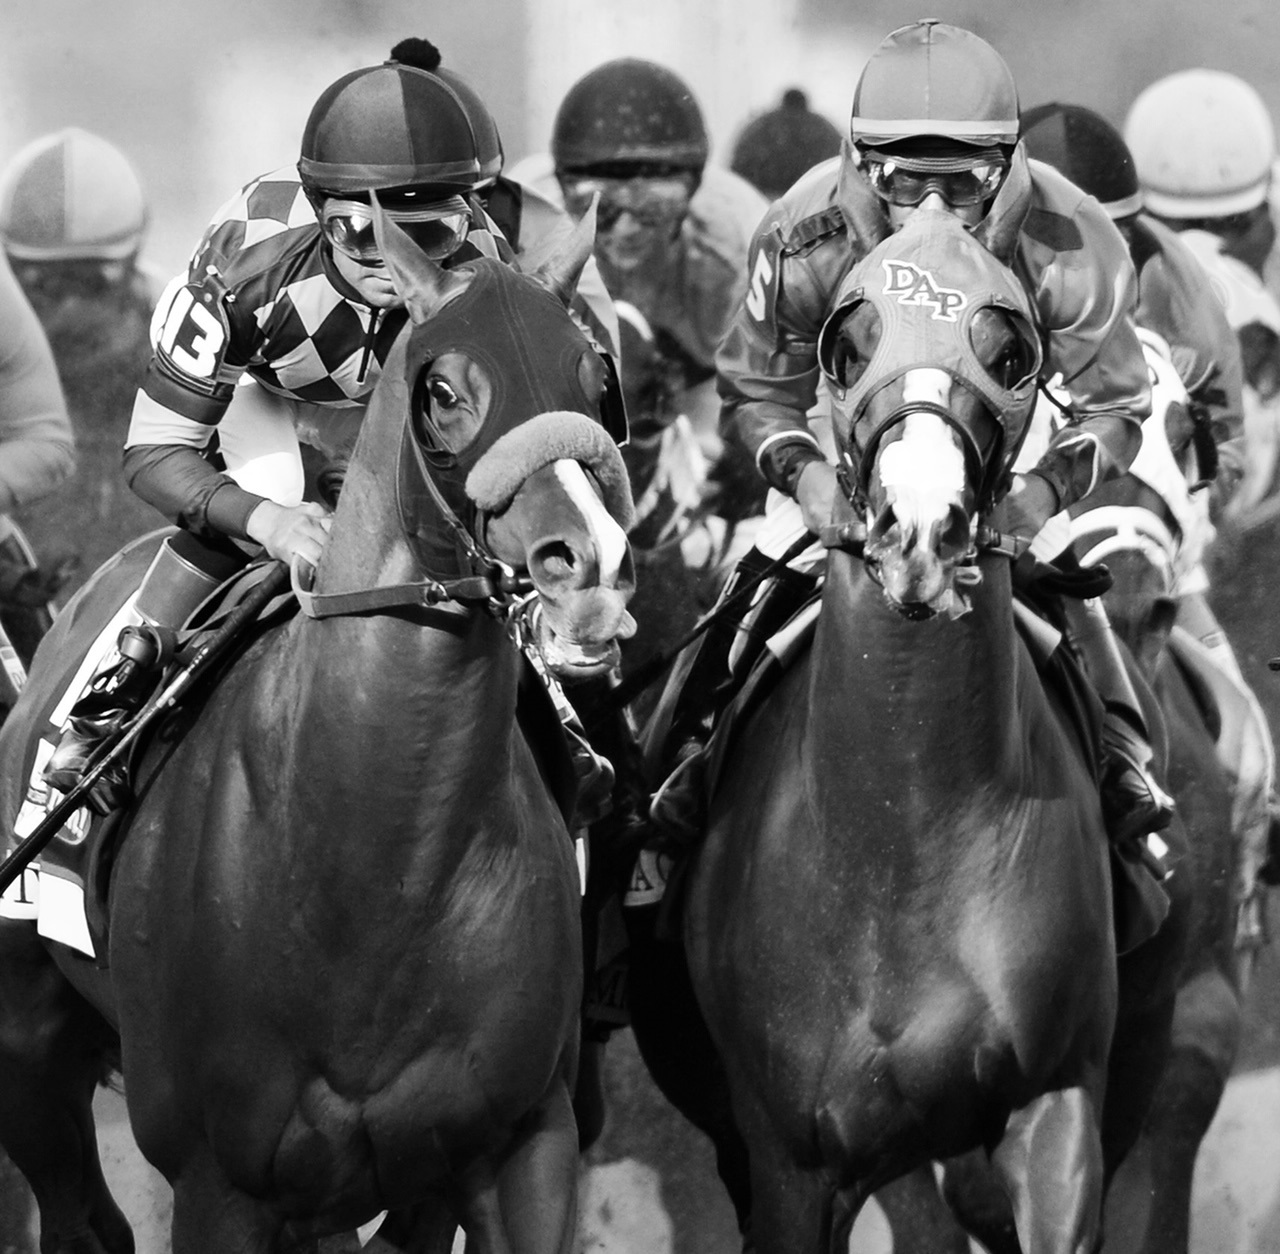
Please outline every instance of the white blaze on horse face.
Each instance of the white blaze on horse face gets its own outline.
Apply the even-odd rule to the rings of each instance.
[[[927,537],[931,523],[946,523],[951,507],[963,500],[966,468],[963,451],[955,431],[937,414],[927,411],[909,414],[902,423],[901,438],[884,446],[878,460],[879,476],[900,525]],[[946,371],[933,368],[910,369],[904,376],[903,405],[925,402],[948,410],[953,379]]]
[[[554,470],[567,495],[581,511],[590,533],[595,540],[599,565],[599,584],[604,587],[613,587],[617,585],[628,549],[626,534],[616,520],[608,513],[581,464],[571,459],[559,459],[554,464]]]

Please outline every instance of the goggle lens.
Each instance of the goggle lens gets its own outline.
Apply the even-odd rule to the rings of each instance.
[[[624,213],[630,214],[641,226],[656,227],[675,225],[688,213],[693,190],[692,180],[682,177],[618,179],[595,177],[565,177],[561,182],[566,207],[573,216],[580,217],[587,211],[594,196],[599,193],[600,199],[597,209],[597,228],[603,231],[611,230]]]
[[[374,231],[372,207],[361,202],[333,200],[326,203],[321,215],[321,225],[324,236],[334,248],[363,265],[374,266],[382,264]],[[452,256],[466,239],[470,215],[464,210],[442,213],[438,210],[400,210],[383,208],[387,217],[402,227],[430,259],[440,261]]]
[[[937,192],[949,206],[966,207],[982,203],[996,194],[1003,179],[1006,167],[997,162],[979,163],[963,171],[943,172],[906,169],[892,161],[870,161],[866,165],[867,176],[877,194],[889,203],[905,207],[918,206],[931,192]]]

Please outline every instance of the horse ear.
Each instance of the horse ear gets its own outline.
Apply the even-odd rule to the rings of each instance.
[[[405,231],[385,214],[375,192],[371,191],[375,237],[380,254],[413,322],[421,324],[450,296],[466,286],[465,279],[446,270],[426,255]]]
[[[556,251],[533,271],[532,277],[558,297],[567,307],[574,296],[583,270],[593,251],[596,227],[597,204],[599,197],[598,192],[573,231]]]
[[[1011,264],[1017,248],[1020,233],[1031,207],[1032,182],[1024,144],[1018,143],[1011,158],[1009,170],[985,216],[973,229],[972,235],[990,252],[1005,265]]]

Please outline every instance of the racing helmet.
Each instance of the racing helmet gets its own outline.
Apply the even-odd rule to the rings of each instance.
[[[807,95],[797,87],[784,91],[780,106],[749,121],[736,140],[730,163],[731,170],[754,185],[766,198],[777,199],[811,167],[839,154],[841,143],[840,130],[824,117],[810,110]]]
[[[475,138],[480,169],[478,186],[490,183],[500,175],[504,165],[504,153],[500,133],[494,118],[477,92],[456,73],[441,66],[442,54],[429,40],[414,37],[402,40],[391,49],[390,61],[433,73],[453,89],[470,119]]]
[[[652,62],[634,58],[621,58],[604,63],[583,76],[569,91],[558,109],[552,129],[551,152],[556,170],[605,174],[615,166],[624,177],[636,167],[663,173],[689,172],[700,176],[709,156],[709,139],[702,113],[688,86],[673,72]]]
[[[131,162],[110,142],[81,128],[68,128],[39,138],[20,149],[0,175],[0,242],[11,258],[26,261],[122,261],[139,252],[149,217],[141,183]]]
[[[1022,116],[1022,138],[1028,156],[1054,167],[1084,191],[1094,196],[1113,220],[1128,217],[1142,209],[1142,199],[1133,158],[1119,131],[1101,115],[1084,106],[1052,102],[1026,110]]]
[[[304,129],[298,170],[303,185],[314,204],[328,196],[359,197],[373,191],[412,190],[424,199],[443,200],[470,192],[481,178],[481,154],[470,112],[457,88],[440,75],[393,61],[345,74],[324,91],[314,105]]]
[[[1256,89],[1233,74],[1202,68],[1173,73],[1148,86],[1131,105],[1124,131],[1148,209],[1159,216],[1178,219],[1226,218],[1254,209],[1266,200],[1275,152],[1275,138],[1271,115]]]
[[[855,90],[850,125],[850,138],[860,150],[882,148],[925,137],[935,137],[981,149],[1013,146],[1018,139],[1019,109],[1016,85],[1007,64],[991,45],[968,30],[930,18],[899,28],[884,39],[865,65]]]

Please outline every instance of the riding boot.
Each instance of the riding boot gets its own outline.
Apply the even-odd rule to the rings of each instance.
[[[649,818],[659,845],[670,851],[686,847],[700,839],[706,822],[707,746],[714,723],[763,652],[767,642],[801,606],[816,587],[816,576],[786,568],[763,582],[745,616],[728,615],[709,629],[684,687],[668,741],[673,747],[674,768],[650,800]],[[742,558],[719,598],[721,604],[741,585],[769,564],[770,559],[753,548]]]
[[[117,643],[118,657],[98,672],[71,710],[69,721],[44,771],[44,780],[60,792],[70,792],[94,764],[98,753],[122,734],[153,692],[174,650],[175,633],[213,589],[247,562],[247,557],[235,547],[215,548],[184,532],[165,539],[142,580],[135,604],[143,622],[122,628]],[[125,763],[115,762],[97,779],[85,803],[98,814],[108,814],[125,806],[132,796]]]
[[[1171,822],[1175,802],[1154,778],[1151,769],[1153,754],[1144,716],[1102,603],[1098,599],[1065,599],[1070,638],[1103,703],[1101,798],[1104,818],[1110,838],[1117,846],[1135,842],[1145,851],[1143,837],[1164,829]],[[1164,874],[1158,859],[1152,854],[1148,860],[1154,873]]]

